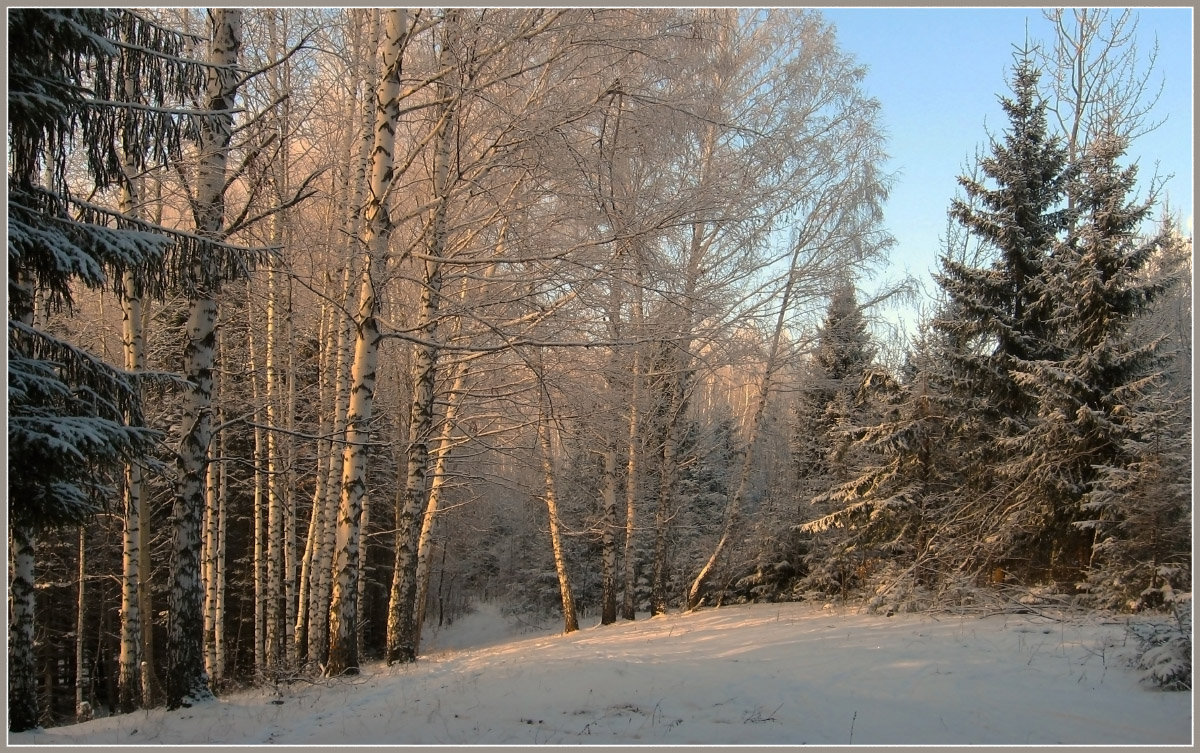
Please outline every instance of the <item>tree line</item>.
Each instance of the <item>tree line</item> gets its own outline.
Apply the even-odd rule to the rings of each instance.
[[[604,622],[734,601],[857,597],[886,610],[962,605],[992,593],[1121,609],[1159,608],[1190,587],[1190,241],[1160,201],[1158,181],[1138,199],[1135,168],[1124,164],[1132,140],[1153,125],[1150,80],[1127,50],[1128,14],[1053,13],[1056,47],[1016,53],[1003,133],[992,136],[950,207],[934,302],[901,360],[883,358],[870,321],[905,285],[863,291],[891,244],[883,214],[889,183],[878,103],[863,89],[864,73],[817,11],[694,9],[225,9],[196,10],[14,9],[9,13],[9,718],[11,731],[155,705],[181,708],[238,685],[354,674],[365,660],[416,661],[424,626],[452,621],[477,600],[497,599],[526,614],[555,614],[571,632],[588,611]]]

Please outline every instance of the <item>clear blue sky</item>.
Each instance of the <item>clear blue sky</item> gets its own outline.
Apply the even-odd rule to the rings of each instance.
[[[1018,8],[820,8],[826,19],[836,26],[839,47],[870,68],[864,86],[882,104],[882,124],[889,137],[890,169],[897,174],[886,212],[886,224],[896,239],[889,276],[910,273],[929,285],[929,272],[935,269],[946,224],[946,210],[957,189],[956,178],[973,162],[977,150],[986,144],[988,129],[997,134],[1008,124],[996,98],[1007,93],[1014,49],[1028,38],[1034,42],[1050,39],[1052,30],[1039,7]],[[1193,77],[1192,10],[1188,8],[1138,8],[1139,53],[1148,53],[1156,36],[1159,49],[1154,75],[1165,83],[1155,114],[1168,120],[1158,130],[1135,141],[1128,156],[1138,161],[1140,177],[1147,178],[1155,172],[1174,175],[1165,186],[1172,208],[1182,215],[1186,229],[1191,232],[1193,208]]]

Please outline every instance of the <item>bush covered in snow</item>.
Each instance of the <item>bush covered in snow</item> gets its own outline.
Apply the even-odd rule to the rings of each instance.
[[[1137,651],[1134,660],[1135,666],[1142,671],[1142,681],[1165,690],[1192,690],[1192,628],[1191,599],[1190,595],[1174,598],[1171,605],[1173,612],[1172,619],[1164,621],[1146,621],[1130,622],[1129,630],[1137,642]]]

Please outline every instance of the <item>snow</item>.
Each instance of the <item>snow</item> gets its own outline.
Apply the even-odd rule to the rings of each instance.
[[[1192,735],[1191,692],[1162,692],[1142,685],[1126,660],[1135,646],[1122,617],[1032,614],[977,616],[903,614],[887,617],[840,606],[802,603],[733,606],[585,628],[563,636],[554,624],[531,625],[503,615],[497,605],[480,605],[475,612],[426,637],[427,655],[414,665],[367,664],[362,675],[230,694],[188,709],[140,711],[68,726],[10,735],[9,744],[108,745],[230,744],[383,745],[432,744],[643,744],[926,745],[959,744],[1189,745]]]

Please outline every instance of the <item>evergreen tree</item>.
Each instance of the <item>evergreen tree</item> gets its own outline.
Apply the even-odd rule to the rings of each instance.
[[[136,378],[35,323],[35,305],[47,314],[73,310],[77,287],[120,290],[125,280],[136,279],[151,296],[180,283],[174,273],[203,246],[196,239],[171,232],[96,203],[132,179],[131,171],[143,171],[179,157],[182,129],[177,108],[197,87],[204,71],[183,56],[188,40],[130,11],[103,9],[25,9],[9,12],[9,353],[9,517],[16,567],[10,607],[10,730],[29,729],[39,722],[33,646],[34,541],[38,530],[84,522],[111,496],[115,473],[128,461],[146,462],[157,434],[143,427]],[[128,100],[130,81],[136,82],[138,102]],[[83,185],[92,194],[85,200],[71,188]]]
[[[807,486],[820,492],[839,479],[830,477],[847,443],[838,439],[837,427],[849,421],[856,408],[853,397],[874,360],[875,352],[862,310],[857,301],[853,284],[848,281],[838,286],[833,292],[806,375],[807,383],[794,411],[795,424],[792,434],[792,448],[798,479]]]
[[[844,281],[833,292],[806,375],[808,382],[795,411],[796,422],[792,434],[792,452],[798,478],[799,514],[802,522],[822,518],[840,509],[840,503],[828,496],[829,492],[857,475],[859,464],[863,462],[862,449],[855,441],[862,428],[873,423],[875,392],[881,382],[872,380],[875,349],[852,282]],[[835,532],[801,526],[794,533],[786,558],[792,562],[807,562],[807,587],[825,591],[839,591],[846,582],[842,574],[844,564],[839,554],[846,542]],[[791,584],[779,583],[778,588],[789,589]]]
[[[1013,95],[1000,100],[1010,122],[1001,139],[991,139],[991,154],[979,158],[980,177],[959,177],[966,197],[954,200],[949,213],[971,239],[978,240],[992,261],[979,267],[944,254],[936,279],[947,299],[931,326],[945,348],[937,368],[965,417],[954,433],[969,495],[977,508],[971,512],[985,543],[973,553],[977,567],[1013,554],[1012,543],[1036,516],[1032,501],[1014,503],[1007,496],[1017,468],[1014,448],[1001,445],[1004,439],[1023,435],[1036,418],[1037,404],[1012,374],[1021,362],[1060,359],[1059,326],[1053,292],[1048,289],[1047,265],[1069,222],[1063,202],[1070,173],[1062,145],[1047,129],[1046,106],[1037,93],[1039,74],[1027,49],[1017,54],[1011,85]]]
[[[1140,239],[1139,232],[1152,207],[1152,200],[1129,202],[1136,181],[1136,167],[1123,168],[1117,163],[1126,148],[1123,138],[1102,135],[1090,142],[1071,190],[1079,218],[1045,270],[1047,305],[1055,305],[1054,318],[1062,332],[1062,356],[1054,359],[1018,360],[1013,376],[1037,400],[1037,419],[1026,432],[1009,442],[1013,457],[1007,474],[1018,480],[1011,494],[1041,514],[1031,530],[1031,550],[1049,554],[1051,575],[1076,577],[1090,566],[1093,532],[1110,528],[1109,522],[1123,517],[1123,505],[1100,491],[1099,478],[1132,466],[1138,421],[1136,417],[1158,374],[1161,338],[1138,342],[1132,339],[1128,328],[1161,288],[1158,282],[1141,279],[1141,272],[1162,238]]]
[[[1051,301],[1044,288],[1044,269],[1052,248],[1066,227],[1067,215],[1062,206],[1067,177],[1066,153],[1047,127],[1045,104],[1037,95],[1038,74],[1026,51],[1018,56],[1012,82],[1013,96],[1000,98],[1010,123],[1001,140],[991,139],[992,155],[979,157],[979,167],[986,180],[965,176],[958,179],[967,196],[953,200],[950,215],[995,255],[992,264],[979,268],[943,255],[941,272],[935,277],[948,297],[947,314],[937,317],[932,325],[964,344],[950,366],[962,381],[962,394],[984,394],[995,417],[1019,422],[1028,415],[1030,403],[1009,373],[1016,359],[1029,360],[1056,354]]]
[[[821,591],[839,591],[848,586],[875,586],[874,607],[891,610],[910,609],[930,604],[939,592],[953,585],[953,579],[945,577],[961,559],[959,542],[972,540],[972,532],[958,521],[961,477],[956,468],[952,438],[962,419],[954,398],[938,375],[943,344],[937,334],[924,328],[909,353],[899,381],[880,371],[869,372],[863,386],[874,394],[875,411],[854,435],[852,448],[859,458],[853,476],[828,490],[819,500],[833,512],[799,526],[800,533],[814,536],[823,546],[811,558],[807,586]]]

